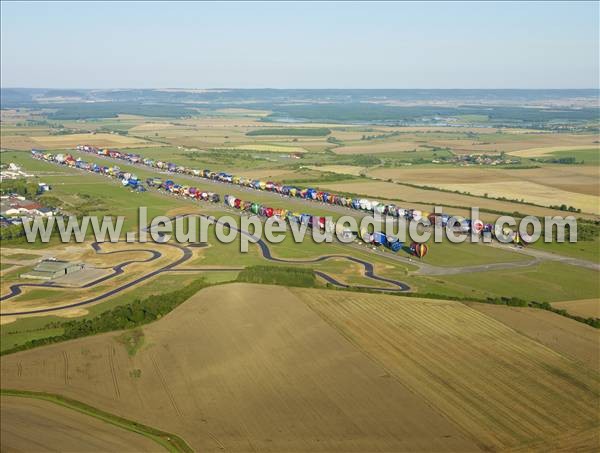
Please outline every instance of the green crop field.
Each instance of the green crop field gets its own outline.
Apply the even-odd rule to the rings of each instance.
[[[596,271],[575,266],[554,262],[545,262],[535,266],[519,269],[506,269],[483,272],[468,273],[435,277],[436,281],[448,286],[450,291],[455,291],[478,298],[482,295],[486,297],[514,296],[527,300],[546,302],[599,297]]]
[[[551,156],[554,158],[568,158],[572,157],[578,162],[582,162],[587,165],[600,165],[600,151],[596,148],[592,148],[590,149],[583,149],[559,151],[552,152],[547,156]]]

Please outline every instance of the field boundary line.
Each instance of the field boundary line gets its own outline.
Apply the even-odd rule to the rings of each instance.
[[[181,438],[178,436],[123,417],[112,414],[79,401],[53,393],[28,391],[11,389],[0,389],[0,395],[36,399],[47,401],[76,411],[129,431],[136,433],[151,439],[163,447],[168,451],[174,453],[192,453],[193,449]]]

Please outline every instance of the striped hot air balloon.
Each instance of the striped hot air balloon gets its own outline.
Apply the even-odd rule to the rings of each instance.
[[[426,244],[422,243],[415,243],[411,244],[411,250],[414,254],[416,256],[420,258],[422,258],[427,254],[428,250],[428,248]]]

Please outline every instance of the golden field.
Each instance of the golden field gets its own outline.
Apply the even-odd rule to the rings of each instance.
[[[337,147],[333,150],[337,154],[372,154],[379,153],[402,152],[417,150],[421,146],[427,143],[422,142],[408,141],[406,142],[400,141],[385,141],[387,142],[368,144],[361,144]]]
[[[307,151],[304,148],[297,146],[278,145],[272,144],[253,143],[249,144],[237,145],[230,148],[222,148],[226,150],[231,149],[235,150],[254,151],[264,151],[268,152],[289,153],[303,153]]]
[[[54,149],[73,148],[79,144],[93,144],[98,147],[143,147],[151,145],[151,143],[138,138],[113,134],[98,133],[94,134],[79,134],[57,135],[38,137],[30,137],[36,144],[35,146],[47,149]]]
[[[504,197],[546,206],[565,204],[579,208],[585,213],[596,215],[600,214],[600,170],[597,166],[571,165],[549,165],[538,168],[524,169],[501,169],[474,167],[462,167],[444,168],[440,167],[379,169],[370,170],[368,174],[374,177],[422,186],[435,187],[445,190],[467,192],[481,197],[486,194],[490,197]],[[496,200],[496,204],[513,204],[519,212],[526,212],[536,215],[549,215],[542,212],[543,208],[515,204]],[[430,195],[442,199],[446,196],[461,195],[437,193],[435,191]],[[489,201],[480,198],[475,200],[482,207]],[[506,211],[513,211],[508,209],[499,209]]]
[[[481,209],[485,209],[508,212],[517,212],[539,216],[550,215],[558,215],[562,212],[547,208],[508,202],[440,191],[430,190],[382,181],[362,181],[325,183],[319,186],[335,192],[355,193],[375,198],[383,198],[391,200],[397,200],[398,205],[424,210],[431,213],[434,206],[449,206],[443,212],[469,217],[467,210],[454,207],[459,206],[468,208],[475,206]],[[483,219],[496,218],[497,214],[489,215],[482,213]]]
[[[564,151],[569,151],[584,150],[592,148],[596,148],[600,154],[600,148],[596,143],[595,147],[593,143],[588,145],[570,146],[552,146],[537,148],[533,148],[516,151],[509,153],[516,156],[525,158],[538,157],[543,157],[547,155],[555,152]]]
[[[62,451],[112,451],[116,452],[149,451],[163,451],[160,447],[153,441],[141,435],[126,430],[89,416],[47,401],[43,401],[29,398],[2,396],[0,404],[0,449],[4,452],[50,452],[57,451],[57,446]]]
[[[444,148],[449,148],[459,154],[486,153],[498,153],[503,151],[512,154],[518,151],[538,148],[553,147],[559,147],[567,149],[573,149],[580,146],[586,148],[597,147],[598,136],[593,135],[559,134],[537,133],[526,133],[520,134],[506,133],[500,134],[482,134],[472,139],[466,139],[461,137],[436,139],[428,140],[428,144]]]
[[[431,166],[425,167],[379,168],[371,169],[368,174],[374,177],[425,186],[433,186],[450,182],[454,184],[473,184],[505,182],[508,186],[515,182],[531,182],[571,192],[593,195],[600,195],[600,168],[593,166],[571,165],[546,165],[539,168],[515,169],[486,168],[478,167],[435,167]]]
[[[547,312],[535,311],[561,323],[561,330],[541,329],[540,319],[511,311],[508,321],[485,309],[506,308],[480,304],[483,311],[457,302],[382,295],[235,283],[206,288],[160,320],[142,328],[138,350],[128,353],[129,332],[109,333],[3,356],[0,361],[3,387],[57,393],[180,436],[196,450],[203,451],[377,451],[498,451],[512,449],[544,451],[576,447],[590,451],[597,447],[599,374],[589,360],[598,344],[585,340],[594,329]],[[536,329],[547,333],[534,340]]]
[[[600,342],[598,342],[598,331],[586,325],[548,311],[522,307],[511,307],[489,304],[473,303],[468,306],[482,313],[493,318],[519,333],[536,341],[555,351],[581,363],[593,370],[600,373]],[[557,303],[552,302],[553,307]]]
[[[474,451],[478,447],[450,421],[349,342],[287,288],[257,285],[233,284],[205,289],[159,321],[143,328],[144,343],[135,355],[130,355],[119,339],[121,333],[110,333],[4,356],[1,361],[2,387],[58,393],[102,409],[179,435],[197,451],[304,451],[343,452],[428,450],[443,451]]]
[[[448,183],[434,183],[430,185],[446,190],[465,192],[480,196],[487,195],[494,198],[503,197],[510,199],[524,200],[528,202],[543,206],[547,206],[564,204],[580,209],[585,213],[600,215],[600,199],[598,196],[575,193],[528,181],[513,182],[509,184],[505,182],[491,182],[470,183],[464,184]],[[529,206],[523,209],[528,210]]]
[[[471,435],[481,448],[489,451],[522,448],[533,451],[565,450],[576,444],[585,450],[597,450],[600,419],[597,409],[600,378],[597,372],[523,335],[478,311],[459,303],[436,300],[403,299],[391,296],[349,293],[342,296],[325,290],[294,290],[310,307],[366,355],[386,369],[390,374]]]
[[[562,301],[552,303],[553,307],[567,310],[571,314],[587,318],[592,317],[600,318],[600,299],[581,299],[583,300]]]

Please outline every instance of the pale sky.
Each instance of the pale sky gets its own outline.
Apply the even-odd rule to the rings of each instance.
[[[599,2],[512,2],[485,3],[463,2],[383,3],[337,2],[288,3],[96,2],[1,2],[1,86],[6,87],[84,88],[150,88],[154,87],[209,88],[599,88]]]

